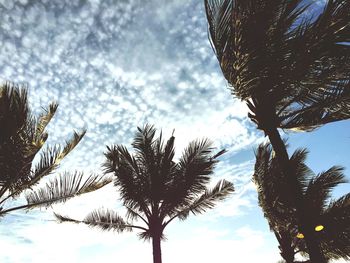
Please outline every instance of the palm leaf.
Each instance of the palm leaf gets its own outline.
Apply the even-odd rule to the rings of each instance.
[[[126,231],[132,231],[131,225],[124,221],[123,218],[118,215],[115,211],[109,209],[101,208],[93,211],[89,214],[82,220],[76,220],[69,217],[60,215],[56,213],[54,214],[58,221],[63,222],[83,223],[91,227],[96,227],[106,231],[112,230],[116,231],[120,233]]]
[[[187,218],[191,211],[194,215],[204,213],[208,209],[212,209],[215,205],[216,202],[222,201],[226,199],[230,194],[234,192],[234,187],[232,183],[225,180],[222,180],[217,183],[213,189],[206,189],[205,193],[201,195],[198,199],[194,200],[191,204],[186,207],[182,208],[176,215],[179,219],[183,220]]]
[[[317,176],[315,178],[311,179],[306,190],[304,194],[304,200],[306,207],[305,209],[315,214],[317,211],[322,212],[326,207],[326,202],[331,196],[331,192],[333,188],[340,184],[347,182],[343,173],[344,168],[339,166],[334,166],[326,171],[321,173]]]
[[[183,153],[176,167],[174,167],[172,179],[167,182],[162,208],[164,209],[164,214],[175,212],[177,208],[188,204],[199,194],[206,190],[205,184],[210,181],[210,176],[213,172],[215,166],[218,161],[217,158],[226,151],[221,151],[212,157],[211,152],[213,151],[212,142],[206,139],[202,140],[197,140],[190,143]]]
[[[65,173],[59,177],[57,177],[50,182],[45,185],[47,186],[37,189],[39,190],[32,191],[26,195],[27,204],[29,208],[40,206],[48,207],[52,205],[52,204],[64,202],[68,199],[72,198],[79,195],[94,191],[101,188],[112,181],[110,177],[95,175],[91,175],[84,180],[83,179],[84,175],[81,173],[77,173],[71,174]]]

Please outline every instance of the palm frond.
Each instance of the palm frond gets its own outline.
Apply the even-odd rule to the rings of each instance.
[[[50,104],[48,108],[44,110],[44,113],[40,114],[38,118],[38,122],[36,128],[36,133],[39,135],[41,135],[44,131],[46,127],[49,123],[53,117],[57,110],[58,106],[59,105],[55,102],[54,102]]]
[[[206,190],[205,186],[210,180],[210,176],[213,172],[218,161],[217,158],[226,151],[220,151],[219,154],[212,156],[213,147],[212,146],[212,142],[207,139],[197,140],[190,143],[188,147],[184,151],[180,159],[175,168],[172,180],[169,181],[166,186],[163,204],[164,212],[165,214],[171,211],[175,211],[177,207],[187,205],[199,194]]]
[[[228,196],[234,192],[234,187],[232,183],[225,180],[222,180],[217,183],[213,189],[206,189],[205,193],[201,195],[198,199],[194,200],[191,204],[185,207],[178,211],[176,215],[179,219],[184,220],[189,216],[190,212],[194,214],[194,215],[203,213],[208,209],[212,209],[215,205],[215,203],[221,201],[225,200]]]
[[[109,209],[101,208],[91,212],[91,213],[86,216],[83,220],[79,220],[73,219],[69,217],[60,215],[54,212],[54,214],[58,221],[62,222],[83,223],[91,227],[96,227],[107,231],[111,230],[116,231],[119,233],[126,231],[132,231],[132,225],[128,223],[114,211]]]
[[[105,176],[95,175],[91,175],[84,180],[84,176],[83,173],[75,173],[73,174],[65,173],[59,177],[57,177],[43,187],[31,192],[26,194],[26,197],[28,208],[31,208],[40,206],[44,207],[48,207],[56,203],[64,202],[69,199],[79,195],[94,191],[101,188],[111,182],[111,178]]]
[[[313,213],[319,212],[323,211],[326,207],[326,201],[329,200],[333,188],[340,184],[347,182],[343,173],[344,168],[339,166],[334,166],[326,171],[319,174],[315,178],[311,179],[306,190],[304,194],[304,199],[307,210]]]
[[[105,169],[105,173],[113,173],[115,177],[114,185],[120,189],[121,198],[123,199],[124,205],[132,209],[135,209],[140,212],[145,213],[148,217],[150,214],[148,207],[149,201],[149,195],[146,193],[149,193],[149,181],[146,179],[144,169],[139,163],[136,158],[134,158],[124,146],[118,145],[116,146],[107,147],[107,152],[105,153],[106,159],[104,165]]]
[[[68,140],[63,148],[59,147],[48,148],[42,152],[40,160],[33,170],[31,174],[31,179],[30,184],[25,187],[30,187],[34,185],[40,181],[43,177],[48,175],[52,173],[56,169],[57,169],[60,163],[77,145],[86,134],[86,130],[79,133],[75,132],[70,140]]]
[[[303,192],[304,190],[305,192],[309,182],[315,175],[311,169],[305,164],[308,152],[307,149],[296,149],[290,158],[290,161],[292,170],[291,174],[297,178],[297,183],[298,183],[297,187]]]
[[[0,133],[0,141],[6,138],[8,138],[14,135],[24,127],[30,114],[30,110],[28,104],[27,93],[27,89],[24,87],[22,88],[19,86],[9,82],[7,82],[0,87],[0,123],[3,124]]]
[[[294,216],[294,197],[291,197],[288,189],[291,187],[285,175],[281,171],[276,160],[273,156],[271,144],[267,143],[265,144],[260,144],[256,152],[256,160],[253,177],[253,181],[257,187],[259,204],[263,211],[265,217],[268,221],[272,231],[289,231],[291,223],[295,221]],[[293,158],[294,165],[293,169],[297,170],[296,167],[300,166],[298,159],[294,157],[299,155],[297,153]],[[292,175],[296,175],[293,171]]]
[[[85,135],[86,134],[86,130],[83,130],[83,131],[79,133],[75,132],[74,131],[73,136],[70,140],[66,141],[65,145],[60,153],[58,157],[58,161],[60,161],[72,151],[77,145]]]

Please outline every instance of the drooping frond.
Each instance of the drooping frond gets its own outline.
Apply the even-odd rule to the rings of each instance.
[[[82,220],[76,220],[69,217],[60,215],[56,213],[54,214],[58,221],[63,222],[83,223],[91,227],[96,227],[107,231],[111,230],[116,231],[120,233],[126,231],[132,231],[132,225],[125,222],[123,218],[118,215],[115,211],[109,209],[101,208],[93,211],[89,214]]]
[[[307,208],[313,211],[319,211],[320,214],[326,207],[327,202],[331,196],[331,191],[332,193],[333,188],[340,184],[347,182],[343,173],[344,168],[339,166],[334,166],[326,171],[321,173],[317,176],[310,180],[307,188],[304,194],[304,198],[305,204]]]
[[[225,180],[222,180],[217,183],[213,189],[206,189],[204,193],[197,199],[187,206],[178,211],[176,215],[179,219],[184,220],[189,216],[190,212],[194,214],[194,215],[203,213],[208,209],[212,209],[217,202],[225,200],[228,196],[234,192],[234,187],[232,183]]]
[[[65,173],[57,177],[38,190],[32,191],[26,194],[26,197],[28,208],[31,208],[39,206],[46,207],[50,206],[56,203],[65,202],[66,200],[82,194],[94,191],[101,188],[112,181],[111,177],[96,175],[91,175],[85,179],[83,173],[75,173],[73,174]]]

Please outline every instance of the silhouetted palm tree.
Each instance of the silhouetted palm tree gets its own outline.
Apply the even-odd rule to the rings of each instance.
[[[28,103],[26,90],[12,84],[6,83],[0,87],[0,217],[10,212],[21,209],[30,209],[36,207],[47,207],[55,203],[63,202],[69,198],[98,189],[108,183],[111,179],[105,179],[96,175],[92,175],[83,181],[83,174],[79,173],[72,174],[66,173],[56,177],[45,186],[33,191],[32,188],[43,178],[53,173],[59,165],[60,161],[70,153],[80,141],[86,132],[84,130],[81,134],[75,133],[71,139],[67,141],[64,147],[59,146],[43,148],[49,134],[44,130],[55,113],[58,105],[53,103],[37,118],[32,115]],[[23,205],[11,207],[8,203],[23,193],[25,193],[27,203]],[[34,166],[33,161],[36,156],[38,160]],[[40,154],[39,159],[36,155]]]
[[[331,192],[333,188],[342,183],[346,182],[341,167],[335,166],[326,171],[321,173],[316,176],[304,163],[306,158],[307,150],[296,150],[290,159],[292,170],[291,175],[297,179],[302,201],[302,211],[309,220],[307,226],[305,223],[304,227],[315,232],[315,236],[320,244],[326,259],[350,259],[350,193],[336,200],[331,200]],[[308,252],[303,238],[305,229],[299,229],[296,217],[296,209],[289,201],[288,195],[286,195],[289,185],[287,180],[282,173],[275,158],[273,157],[272,150],[269,144],[261,144],[258,149],[256,155],[255,173],[253,179],[257,186],[258,190],[259,204],[262,208],[265,216],[278,241],[282,257],[289,263],[294,263],[294,255],[298,252]]]
[[[304,130],[311,130],[319,126],[331,122],[350,118],[350,46],[343,43],[350,43],[350,0],[329,0],[321,14],[316,18],[307,15],[309,5],[308,1],[296,0],[274,0],[270,1],[252,0],[205,0],[206,11],[209,25],[210,38],[222,71],[232,88],[232,93],[246,102],[251,112],[249,116],[269,138],[284,173],[290,171],[288,154],[277,128]],[[318,263],[324,262],[318,244],[314,242],[313,233],[304,233],[310,252],[311,261]],[[298,192],[294,178],[286,176],[291,179],[290,196],[301,196]],[[308,220],[299,212],[299,225]],[[295,200],[298,210],[300,200]]]
[[[144,239],[152,239],[153,251],[153,259],[155,263],[161,263],[161,241],[165,227],[176,218],[183,220],[187,218],[191,212],[196,215],[214,207],[215,202],[222,200],[234,191],[233,183],[223,180],[218,182],[215,187],[209,190],[205,186],[210,180],[211,175],[217,162],[217,158],[226,151],[223,150],[212,156],[212,144],[206,139],[190,143],[177,163],[173,161],[174,155],[174,135],[164,144],[162,134],[155,140],[156,129],[152,126],[146,125],[143,129],[139,128],[132,144],[135,152],[132,156],[125,146],[119,145],[107,147],[105,168],[106,173],[114,173],[115,178],[114,185],[119,188],[124,205],[127,210],[127,216],[124,221],[116,212],[106,209],[95,210],[82,221],[76,220],[60,215],[56,215],[59,220],[81,223],[99,227],[105,230],[113,229],[119,232],[136,228],[143,231],[138,235]],[[134,218],[143,221],[144,225],[134,225]]]

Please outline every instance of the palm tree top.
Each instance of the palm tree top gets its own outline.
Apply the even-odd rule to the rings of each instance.
[[[346,0],[329,0],[320,15],[315,18],[306,14],[310,11],[311,1],[294,0],[290,1],[282,0],[271,1],[249,0],[205,0],[206,13],[209,25],[210,39],[224,76],[232,87],[232,93],[243,100],[247,101],[252,114],[250,116],[253,121],[257,122],[259,128],[265,129],[271,126],[290,129],[309,130],[329,122],[350,118],[350,46],[344,43],[350,43],[350,2]]]
[[[312,230],[317,232],[316,235],[327,258],[334,259],[341,258],[350,259],[350,245],[348,238],[350,234],[350,195],[349,193],[336,200],[333,199],[331,194],[333,189],[339,185],[348,182],[343,172],[344,168],[339,166],[334,166],[329,169],[318,174],[313,173],[305,163],[306,158],[308,153],[306,149],[299,149],[294,152],[290,159],[291,165],[293,170],[290,176],[296,176],[298,186],[302,195],[301,200],[303,212],[306,216],[309,222],[303,227],[308,227]],[[281,172],[276,159],[272,154],[272,150],[270,144],[261,144],[257,150],[256,155],[255,173],[253,179],[257,186],[258,190],[259,204],[262,208],[265,216],[268,220],[271,229],[279,240],[281,249],[284,241],[289,239],[290,244],[301,251],[307,251],[304,241],[296,237],[298,233],[302,234],[303,229],[300,229],[297,223],[296,212],[293,201],[290,196],[286,195],[288,187],[290,187],[289,182]]]
[[[43,178],[51,174],[59,167],[60,163],[78,144],[84,136],[86,131],[79,132],[74,132],[72,138],[66,141],[65,146],[44,147],[45,143],[49,136],[46,131],[46,127],[53,117],[59,105],[54,102],[37,117],[31,114],[31,110],[28,104],[28,98],[27,89],[8,82],[0,86],[0,216],[9,212],[21,209],[30,209],[36,207],[48,207],[55,203],[63,202],[72,197],[99,189],[111,181],[110,178],[95,175],[85,176],[81,173],[64,173],[55,177],[44,186],[34,190],[33,189]],[[28,204],[12,207],[8,205],[8,201],[24,193]],[[40,154],[38,161],[34,166],[33,159]]]
[[[226,151],[223,150],[213,154],[214,149],[211,142],[207,139],[197,140],[191,142],[177,162],[173,161],[175,152],[174,145],[175,138],[173,134],[165,143],[162,136],[162,131],[156,139],[156,129],[152,126],[147,124],[136,132],[132,145],[135,154],[129,153],[128,149],[122,145],[107,146],[106,159],[104,165],[105,173],[114,173],[114,185],[119,189],[122,201],[127,210],[126,220],[122,219],[119,215],[111,210],[102,209],[94,211],[82,221],[75,220],[68,217],[57,215],[58,219],[64,221],[82,222],[105,229],[115,229],[119,231],[135,228],[141,229],[140,237],[148,239],[157,234],[163,235],[164,228],[175,218],[186,219],[190,213],[197,214],[201,213],[208,209],[213,208],[216,202],[223,200],[234,191],[233,184],[224,180],[218,182],[214,188],[209,189],[205,186],[209,181],[220,156]],[[136,226],[133,222],[134,218],[143,221],[144,225]]]

